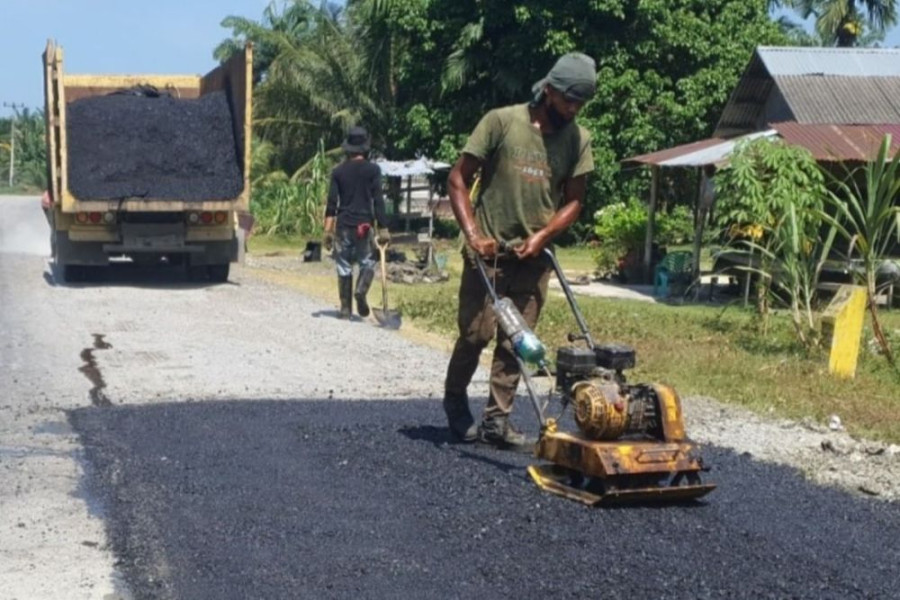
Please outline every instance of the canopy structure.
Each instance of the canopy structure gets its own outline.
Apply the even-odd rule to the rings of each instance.
[[[413,186],[413,178],[425,177],[430,178],[435,172],[449,170],[451,165],[445,162],[429,160],[426,156],[411,160],[401,161],[378,160],[374,162],[380,167],[382,173],[385,177],[406,180],[405,194],[406,198],[406,210],[404,231],[409,233],[410,223],[412,216],[412,202],[413,192],[420,191],[427,191],[427,204],[430,216],[429,223],[429,242],[433,228],[433,216],[430,209],[432,204],[433,187],[430,182],[426,185]],[[395,205],[395,210],[399,210],[399,199]],[[399,185],[394,189],[400,189]]]
[[[655,223],[655,215],[658,203],[659,173],[660,168],[686,167],[691,168],[702,168],[708,166],[719,167],[727,163],[734,149],[743,142],[761,138],[773,138],[779,134],[774,128],[728,139],[710,138],[626,159],[621,163],[635,165],[647,165],[651,167],[651,186],[650,203],[648,209],[648,220],[643,259],[643,268],[645,280],[650,281],[652,270],[652,251]],[[693,261],[692,268],[695,276],[699,273],[700,247],[704,225],[705,215],[698,214],[695,227]],[[700,209],[698,201],[698,213]]]
[[[384,160],[376,161],[376,164],[381,168],[382,174],[388,177],[405,177],[421,175],[429,175],[439,170],[445,170],[451,168],[450,164],[438,161],[432,161],[426,158],[418,158],[418,159],[406,161],[394,161]]]
[[[763,137],[771,138],[779,134],[774,128],[730,139],[711,138],[677,146],[671,148],[629,158],[623,161],[624,164],[641,164],[662,167],[701,167],[709,165],[720,166],[726,163],[737,145],[742,142]]]
[[[783,122],[770,124],[768,129],[728,139],[714,137],[626,159],[621,163],[631,165],[646,165],[651,167],[652,177],[647,236],[645,241],[644,264],[645,275],[649,277],[651,266],[651,256],[658,191],[659,168],[702,168],[708,166],[720,167],[726,164],[736,147],[743,142],[761,138],[782,139],[788,144],[806,148],[818,162],[863,162],[874,158],[885,135],[891,135],[890,157],[900,151],[900,124],[884,124],[856,125]],[[694,248],[694,273],[699,273],[699,241],[702,237],[703,221],[702,215],[697,220]]]

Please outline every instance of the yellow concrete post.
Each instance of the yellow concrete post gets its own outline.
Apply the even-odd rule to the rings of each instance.
[[[824,312],[822,318],[823,332],[829,345],[829,371],[838,377],[847,378],[855,377],[867,299],[867,288],[860,286],[842,285]]]

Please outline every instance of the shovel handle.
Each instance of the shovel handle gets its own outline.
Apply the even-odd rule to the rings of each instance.
[[[375,244],[379,251],[382,289],[383,303],[383,309],[386,313],[388,309],[388,302],[386,280],[387,282],[386,271],[386,249],[389,243],[379,244],[376,238]]]

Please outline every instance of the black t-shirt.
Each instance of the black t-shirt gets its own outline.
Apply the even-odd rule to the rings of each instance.
[[[372,223],[375,218],[381,227],[388,227],[382,190],[380,167],[366,160],[350,159],[333,168],[326,210],[326,217],[337,217],[337,226],[342,227],[354,227],[362,223]]]

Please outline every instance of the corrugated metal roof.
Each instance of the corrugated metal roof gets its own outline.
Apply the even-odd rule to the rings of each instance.
[[[756,49],[724,108],[714,133],[715,137],[728,137],[757,130],[773,115],[766,115],[766,104],[774,94],[781,92],[795,118],[806,122],[855,123],[873,123],[900,122],[900,91],[900,49],[785,47],[761,47]],[[796,115],[801,112],[806,116],[802,119]]]
[[[443,162],[435,161],[425,158],[408,161],[396,161],[380,160],[375,162],[380,168],[383,175],[389,177],[403,177],[433,174],[437,170],[444,170],[449,169],[452,165]]]
[[[900,77],[900,49],[864,48],[781,47],[760,46],[756,49],[756,53],[771,76],[823,75],[863,77],[893,76]]]
[[[900,124],[863,125],[809,124],[787,122],[770,125],[787,143],[803,147],[810,151],[817,161],[827,162],[860,161],[870,160],[874,158],[885,135],[891,134],[891,157],[900,149]]]
[[[877,124],[884,123],[900,123],[900,77],[840,77],[778,76],[774,81],[791,108],[796,122],[803,123]]]
[[[761,137],[771,137],[777,134],[774,129],[766,131],[758,132],[727,140],[718,138],[711,138],[663,150],[626,159],[621,162],[632,164],[645,164],[666,167],[694,167],[720,164],[726,162],[736,145],[742,141],[755,139]]]
[[[887,134],[892,135],[891,156],[900,150],[900,124],[852,125],[826,124],[809,124],[790,122],[770,124],[771,129],[730,139],[711,138],[622,160],[626,164],[643,164],[664,167],[695,167],[709,165],[719,165],[727,162],[736,145],[742,141],[765,137],[780,137],[790,144],[807,148],[817,161],[826,162],[861,161],[871,160],[876,154],[883,137]]]

